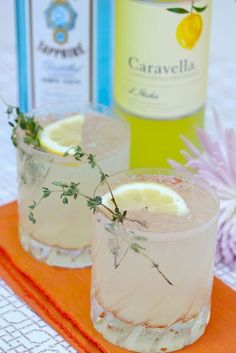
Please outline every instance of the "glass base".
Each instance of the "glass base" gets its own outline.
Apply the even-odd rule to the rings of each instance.
[[[49,265],[54,266],[68,268],[82,268],[86,267],[91,266],[91,250],[89,246],[79,249],[65,249],[55,246],[49,246],[38,241],[32,238],[24,232],[20,232],[20,241],[23,248],[30,254],[39,261],[43,262]]]
[[[111,312],[107,312],[93,297],[92,302],[91,315],[93,324],[96,330],[100,332],[103,336],[106,339],[115,345],[120,346],[129,350],[141,353],[154,353],[173,352],[193,343],[200,338],[203,334],[210,317],[210,309],[209,305],[205,306],[198,315],[188,321],[179,321],[170,326],[161,328],[149,327],[141,325],[137,325],[133,326],[129,323],[122,321],[114,316]]]

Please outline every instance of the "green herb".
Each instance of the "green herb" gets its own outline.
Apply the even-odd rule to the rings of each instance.
[[[125,219],[129,219],[125,216],[127,215],[127,211],[120,211],[115,199],[112,191],[108,181],[108,174],[104,173],[99,164],[97,163],[95,155],[84,152],[80,146],[69,148],[63,156],[73,156],[76,161],[82,161],[85,157],[88,163],[92,169],[97,168],[99,172],[100,176],[100,183],[106,183],[107,186],[111,195],[111,201],[114,206],[114,210],[107,206],[102,203],[102,197],[95,195],[97,188],[92,197],[81,192],[79,187],[80,183],[73,183],[75,182],[68,183],[64,183],[60,181],[56,181],[51,184],[57,187],[57,189],[53,189],[51,190],[45,187],[42,188],[43,194],[38,203],[34,202],[36,206],[33,209],[31,204],[30,208],[30,212],[29,217],[31,221],[35,220],[32,210],[42,202],[42,200],[48,197],[53,193],[59,193],[62,200],[63,204],[68,204],[70,198],[76,199],[80,196],[87,200],[87,205],[94,214],[97,210],[98,206],[100,206],[107,210],[110,213],[112,221],[117,222],[123,223]],[[138,223],[143,225],[144,223],[140,221],[137,221]]]
[[[114,256],[114,266],[116,270],[118,268],[130,249],[136,253],[141,255],[146,258],[149,262],[151,262],[153,268],[155,268],[158,272],[165,280],[169,285],[173,286],[173,284],[167,277],[160,269],[159,264],[154,261],[145,253],[146,250],[147,249],[136,242],[131,242],[121,256],[121,253],[120,255],[121,249],[121,248],[117,234],[117,230],[114,224],[115,223],[110,223],[106,226],[106,230],[114,236],[112,240],[109,245],[110,250]],[[139,240],[143,240],[146,238],[143,238]]]
[[[33,200],[33,204],[29,206],[29,211],[30,209],[29,213],[29,217],[28,215],[30,221],[34,224],[36,223],[36,219],[34,217],[33,211],[37,205],[38,204],[34,201]]]
[[[102,198],[99,196],[97,196],[93,198],[89,198],[87,201],[87,206],[88,206],[90,210],[92,210],[95,215],[96,210],[99,205],[102,205]]]
[[[85,158],[86,158],[88,163],[91,167],[92,169],[97,168],[98,171],[100,175],[100,183],[105,183],[107,186],[111,195],[111,201],[114,205],[114,211],[102,204],[102,200],[100,196],[95,196],[97,189],[98,188],[95,189],[93,197],[89,197],[88,200],[87,204],[89,208],[93,210],[94,214],[96,211],[98,206],[100,205],[107,209],[112,215],[112,219],[113,221],[117,221],[123,223],[123,222],[126,217],[127,211],[121,212],[117,204],[115,199],[111,188],[108,181],[108,174],[104,173],[102,169],[96,160],[96,156],[90,153],[89,154],[83,151],[81,147],[77,146],[78,147],[73,147],[68,150],[64,155],[65,157],[70,155],[74,157],[77,161],[82,161],[84,157]]]
[[[136,243],[134,243],[130,245],[130,248],[135,252],[143,256],[149,261],[152,263],[152,267],[156,269],[161,276],[172,286],[173,286],[173,284],[160,269],[158,264],[151,259],[144,251],[146,250],[145,248]]]
[[[102,197],[96,195],[97,187],[94,193],[93,198],[80,192],[80,182],[64,183],[60,181],[55,181],[51,184],[58,188],[51,190],[47,187],[42,187],[42,195],[38,202],[34,201],[32,203],[29,207],[29,212],[28,217],[31,223],[35,224],[36,220],[34,215],[34,211],[43,200],[48,198],[54,193],[59,193],[63,204],[68,204],[70,198],[75,200],[79,197],[87,198],[87,205],[95,214],[99,206],[104,208],[111,214],[112,222],[105,228],[115,237],[110,243],[110,249],[114,257],[114,267],[117,269],[128,252],[129,249],[146,257],[158,271],[165,280],[171,285],[173,285],[159,268],[159,265],[152,260],[144,253],[145,248],[136,243],[131,243],[126,249],[118,262],[120,247],[119,240],[116,229],[117,224],[123,224],[125,219],[132,222],[136,222],[142,226],[147,227],[146,221],[134,220],[127,217],[127,211],[120,211],[109,183],[108,180],[109,176],[104,172],[96,160],[96,156],[90,153],[88,154],[82,150],[80,146],[69,148],[69,150],[63,156],[73,156],[78,161],[82,161],[84,157],[93,170],[96,167],[100,175],[100,183],[106,183],[107,186],[111,195],[111,201],[114,206],[114,210],[108,207],[102,203]],[[39,135],[42,128],[36,120],[34,116],[29,116],[21,112],[19,108],[14,106],[9,105],[2,99],[7,106],[8,123],[12,128],[11,140],[17,148],[17,130],[20,129],[24,132],[23,138],[25,143],[36,148],[41,146],[40,145]],[[175,12],[176,8],[171,10]]]
[[[49,197],[54,193],[58,193],[63,204],[68,204],[70,199],[74,199],[75,200],[80,197],[87,199],[87,205],[92,212],[96,214],[98,207],[104,208],[111,216],[111,222],[106,226],[106,230],[113,235],[112,236],[109,246],[110,250],[114,256],[114,268],[117,269],[122,261],[125,257],[129,249],[146,257],[158,271],[167,282],[172,285],[172,284],[160,270],[158,265],[144,253],[145,248],[136,243],[130,243],[124,252],[120,257],[121,248],[119,242],[118,231],[119,225],[123,225],[125,219],[132,222],[136,222],[145,228],[147,226],[145,222],[138,220],[127,218],[127,211],[121,211],[118,206],[108,180],[109,176],[104,172],[96,160],[96,156],[90,153],[89,154],[82,150],[80,146],[69,148],[69,150],[63,156],[73,156],[76,160],[81,162],[85,158],[92,169],[96,168],[100,175],[100,183],[106,184],[109,190],[111,197],[111,201],[114,207],[113,209],[104,204],[103,204],[101,196],[96,195],[97,187],[92,197],[81,192],[80,187],[80,182],[65,183],[60,181],[55,181],[51,184],[57,188],[51,190],[47,187],[42,187],[42,195],[38,202],[33,201],[33,202],[29,207],[29,219],[34,225],[36,222],[34,215],[34,210],[43,200]]]
[[[8,116],[8,124],[12,127],[12,131],[11,138],[13,145],[17,147],[17,130],[19,129],[23,131],[23,139],[26,144],[31,145],[36,148],[40,146],[39,135],[42,128],[33,115],[29,116],[20,111],[21,110],[17,107],[9,105],[2,99],[2,100],[7,107],[6,113]]]

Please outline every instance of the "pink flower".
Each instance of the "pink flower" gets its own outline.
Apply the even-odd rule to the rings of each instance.
[[[203,150],[199,150],[188,140],[184,137],[182,137],[190,152],[181,151],[187,160],[185,167],[176,162],[171,160],[169,162],[172,167],[178,170],[186,173],[190,170],[194,171],[200,177],[207,181],[216,191],[221,201],[218,232],[217,253],[216,261],[221,262],[227,265],[232,269],[236,269],[236,131],[232,128],[225,129],[221,126],[219,118],[215,115],[215,121],[217,137],[213,137],[207,132],[202,129],[198,129],[197,132]]]

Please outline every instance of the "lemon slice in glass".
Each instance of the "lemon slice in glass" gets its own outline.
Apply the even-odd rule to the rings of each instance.
[[[82,129],[85,119],[84,115],[80,114],[61,119],[46,126],[43,130],[40,135],[40,144],[43,149],[48,152],[58,155],[63,156],[66,151],[71,147],[76,146],[81,144],[82,136]]]
[[[169,187],[159,183],[147,182],[133,182],[135,183],[124,184],[120,186],[113,190],[113,193],[118,206],[122,210],[133,211],[137,211],[145,209],[151,212],[162,212],[179,216],[183,216],[189,213],[189,208],[184,200],[176,191]],[[111,200],[111,196],[109,192],[102,197],[102,202],[107,206],[113,209],[114,205]]]

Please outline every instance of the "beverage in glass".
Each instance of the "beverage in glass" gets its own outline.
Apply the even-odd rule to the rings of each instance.
[[[177,175],[174,171],[142,169],[116,174],[110,178],[110,184],[118,206],[122,212],[127,209],[127,216],[123,223],[112,222],[109,212],[100,207],[94,218],[94,228],[92,252],[93,256],[92,287],[91,297],[92,303],[91,316],[94,327],[109,341],[132,351],[150,353],[175,351],[195,342],[204,332],[210,316],[210,309],[219,201],[210,187],[198,179]],[[101,185],[98,191],[107,205],[113,206],[106,186]]]
[[[20,240],[23,248],[37,259],[51,265],[74,268],[87,266],[91,264],[90,246],[92,217],[84,199],[70,200],[69,204],[62,204],[59,193],[53,192],[46,200],[42,200],[34,211],[36,223],[32,224],[28,219],[29,207],[33,200],[37,202],[42,198],[42,186],[50,189],[57,188],[51,184],[56,181],[61,181],[65,183],[80,182],[81,192],[91,196],[100,180],[99,172],[95,169],[93,171],[86,161],[77,162],[72,156],[65,157],[40,149],[36,149],[24,143],[19,133],[17,151],[18,169],[19,191]],[[83,107],[77,104],[68,104],[44,108],[33,112],[36,118],[44,128],[57,121],[80,114],[84,117],[81,129],[81,145],[84,151],[96,155],[96,160],[107,174],[113,173],[123,169],[127,169],[129,161],[129,132],[127,127],[124,123],[112,116],[111,112],[103,107],[90,105]],[[65,130],[67,127],[65,119]]]

